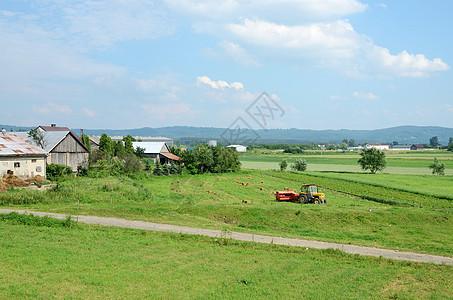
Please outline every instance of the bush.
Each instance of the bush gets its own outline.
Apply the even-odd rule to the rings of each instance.
[[[283,159],[280,163],[280,169],[281,171],[285,171],[287,168],[288,164],[286,160],[287,159]]]
[[[295,161],[295,163],[290,167],[294,170],[299,171],[305,171],[307,167],[307,163],[306,160],[299,158],[298,157]]]
[[[69,167],[65,165],[55,164],[49,164],[46,169],[46,173],[47,177],[51,180],[57,180],[65,177],[71,174],[72,174],[72,169]]]
[[[432,169],[432,174],[439,175],[445,175],[444,170],[445,172],[445,164],[441,163],[436,159],[438,158],[434,158],[434,159],[433,163],[428,167],[431,169]]]

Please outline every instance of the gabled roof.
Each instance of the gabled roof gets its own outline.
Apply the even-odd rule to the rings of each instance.
[[[70,131],[45,131],[44,133],[45,147],[44,151],[50,152],[64,139],[69,135],[73,136],[73,137],[82,147],[88,151],[78,138],[73,132],[69,130]],[[17,132],[16,134],[21,136],[26,139],[26,140],[29,144],[36,145],[36,144],[32,139],[28,137],[28,132]]]
[[[65,131],[63,132],[69,131],[76,140],[78,140],[81,145],[88,151],[88,150],[83,144],[83,142],[81,138],[70,129],[67,127],[58,127],[55,125],[51,125],[53,126],[39,126],[37,127],[46,132]]]
[[[147,154],[158,154],[164,152],[168,153],[170,151],[166,143],[164,142],[132,142],[134,149],[138,147],[143,148],[145,149],[144,153]]]
[[[176,155],[172,154],[174,153],[166,152],[161,152],[160,154],[168,158],[168,159],[175,160],[180,160],[181,158]]]
[[[17,134],[13,133],[0,134],[0,156],[18,156],[22,155],[35,156],[46,156],[47,152],[44,150],[27,142],[27,140],[21,136]]]

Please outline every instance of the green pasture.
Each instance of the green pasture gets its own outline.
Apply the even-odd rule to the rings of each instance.
[[[318,250],[271,245],[266,245],[203,237],[84,225],[62,226],[55,224],[46,226],[45,222],[22,222],[13,219],[0,221],[0,269],[0,298],[7,299],[92,298],[139,299],[192,299],[196,298],[217,299],[297,299],[353,299],[418,299],[422,298],[439,299],[451,299],[453,286],[451,278],[452,267],[418,263],[403,262],[345,254],[335,250]]]
[[[362,191],[355,196],[345,195],[342,187],[351,186],[351,192],[360,185],[345,181],[331,181],[328,186],[324,177],[293,174],[288,173],[288,179],[280,176],[287,173],[249,170],[236,173],[174,176],[166,177],[145,177],[133,179],[126,177],[86,178],[81,177],[60,182],[57,189],[43,192],[25,191],[14,191],[0,194],[0,205],[5,207],[73,214],[107,216],[199,227],[230,230],[290,237],[346,243],[453,256],[453,219],[450,212],[451,201],[434,197],[428,194],[395,191],[385,187],[360,184]],[[320,205],[276,202],[273,192],[287,187],[296,190],[300,187],[301,183],[315,183],[321,186],[321,191],[325,192],[328,204]],[[402,203],[416,198],[415,203],[424,202],[423,207],[402,205],[390,205],[367,200],[360,197],[364,193],[375,198],[383,197],[388,200]],[[437,185],[449,186],[449,182],[445,181]]]
[[[308,171],[322,171],[345,172],[360,172],[362,171],[357,161],[361,156],[355,152],[328,152],[323,155],[315,154],[317,155],[310,154],[310,151],[306,151],[306,154],[287,154],[279,153],[274,151],[268,154],[248,153],[240,155],[240,159],[243,168],[258,169],[264,170],[273,169],[279,169],[279,164],[283,158],[287,160],[289,164],[293,163],[298,158],[306,159],[308,166]],[[431,174],[429,167],[435,157],[446,166],[445,174],[449,175],[453,175],[453,153],[445,151],[438,151],[400,152],[386,151],[386,156],[387,166],[383,172],[393,174]]]

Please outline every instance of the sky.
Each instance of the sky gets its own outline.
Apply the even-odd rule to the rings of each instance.
[[[217,1],[195,0],[2,0],[0,4],[0,124],[31,126],[55,124],[72,128],[101,129],[119,129],[174,126],[231,127],[240,120],[250,128],[349,129],[375,129],[406,125],[453,127],[453,50],[452,27],[453,1],[274,0],[229,0]],[[261,119],[250,111],[261,112]]]

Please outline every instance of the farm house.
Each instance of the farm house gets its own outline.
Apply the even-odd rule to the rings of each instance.
[[[46,174],[46,158],[47,154],[46,151],[38,147],[28,143],[25,138],[13,133],[7,133],[3,131],[0,135],[0,177],[10,174],[16,175],[22,179],[28,179],[33,177],[39,175],[45,178]]]
[[[164,164],[168,164],[175,161],[180,160],[180,158],[170,152],[168,145],[164,142],[133,142],[134,149],[137,149],[139,147],[144,149],[144,158],[152,158],[154,161],[154,163]]]
[[[238,152],[245,152],[247,151],[247,147],[246,146],[238,145],[231,145],[227,146],[227,148],[231,148]]]

